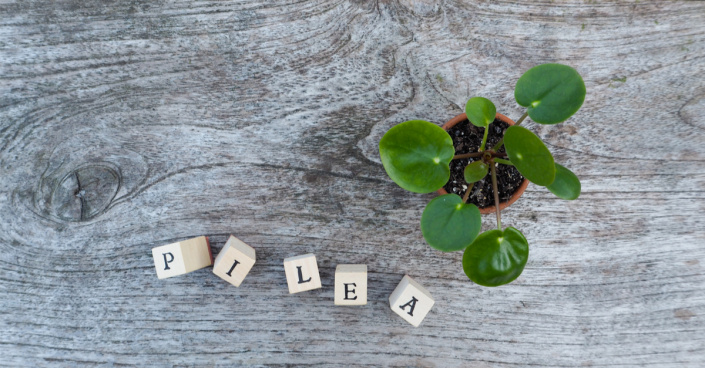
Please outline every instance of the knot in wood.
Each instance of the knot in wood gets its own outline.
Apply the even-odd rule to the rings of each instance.
[[[117,194],[120,187],[121,178],[118,170],[106,165],[98,164],[90,164],[71,171],[63,177],[52,191],[49,209],[52,215],[66,221],[87,221],[105,212]]]

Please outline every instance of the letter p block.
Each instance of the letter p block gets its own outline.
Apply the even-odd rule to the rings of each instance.
[[[213,259],[208,238],[204,236],[198,237],[158,247],[152,249],[152,253],[158,278],[161,279],[181,275],[209,266],[213,263]]]

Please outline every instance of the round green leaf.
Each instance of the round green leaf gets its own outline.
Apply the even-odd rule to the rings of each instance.
[[[581,184],[577,176],[571,171],[563,166],[556,163],[555,166],[556,170],[556,174],[554,182],[546,187],[547,189],[560,198],[568,200],[574,200],[580,195],[581,189]]]
[[[414,120],[402,123],[390,129],[382,138],[379,144],[380,154],[383,165],[390,178],[401,187],[407,190],[418,193],[429,193],[437,190],[447,183],[450,176],[449,164],[455,152],[452,139],[441,127],[426,121]]]
[[[515,99],[520,105],[528,108],[528,113],[533,121],[543,124],[556,124],[566,120],[576,112],[584,102],[586,91],[585,85],[581,77],[576,70],[566,65],[558,64],[543,64],[532,68],[523,74],[517,82],[515,89]]]
[[[481,225],[481,215],[478,208],[473,204],[469,204],[463,203],[462,199],[457,194],[447,194],[434,198],[426,207],[421,218],[421,228],[423,236],[426,241],[431,247],[444,252],[458,251],[464,249],[474,241],[480,231]]]
[[[491,230],[480,234],[477,238],[465,251],[463,257],[463,269],[467,276],[474,282],[480,285],[493,287],[506,284],[516,279],[522,272],[528,259],[529,250],[528,243],[522,233],[515,228],[509,227],[504,230]]]
[[[556,171],[553,157],[540,138],[526,128],[519,126],[510,126],[506,131],[504,137],[504,142],[508,156],[513,164],[526,179],[536,184],[543,186],[549,186],[554,180]]]
[[[486,127],[494,121],[496,114],[496,106],[489,100],[482,97],[475,97],[470,99],[469,99],[466,105],[465,110],[468,120],[474,125],[478,127]]]
[[[473,183],[481,180],[487,175],[489,167],[486,163],[480,160],[468,164],[464,170],[464,178],[467,183]]]

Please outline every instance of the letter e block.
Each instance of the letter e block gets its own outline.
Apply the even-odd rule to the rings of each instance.
[[[237,287],[238,288],[255,263],[256,259],[256,254],[255,249],[235,237],[231,235],[226,243],[214,261],[213,273]]]
[[[321,283],[315,255],[311,254],[308,254],[299,256],[286,258],[284,260],[284,267],[290,294],[321,288]]]
[[[209,266],[213,264],[213,259],[208,238],[205,236],[198,237],[154,248],[152,250],[153,257],[158,278],[161,279],[181,275]]]
[[[405,275],[397,287],[389,297],[390,307],[393,311],[415,327],[418,327],[428,313],[431,309],[435,302],[430,293],[419,284],[407,275]]]
[[[334,305],[367,305],[367,266],[363,264],[341,264],[336,267],[335,276]]]

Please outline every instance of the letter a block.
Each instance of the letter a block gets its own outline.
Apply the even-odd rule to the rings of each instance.
[[[418,327],[432,307],[435,302],[430,293],[419,284],[407,275],[405,275],[399,284],[390,296],[389,299],[391,309],[400,316],[415,327]]]
[[[290,294],[321,288],[321,283],[315,255],[311,254],[308,254],[299,256],[286,258],[284,260],[284,267]]]
[[[238,288],[255,263],[256,259],[256,254],[255,249],[235,237],[231,235],[226,243],[214,261],[213,273],[237,287]]]
[[[162,279],[185,274],[208,266],[212,265],[213,259],[208,238],[205,236],[198,237],[154,248],[152,250],[153,257],[158,278]]]
[[[367,305],[367,266],[363,264],[341,264],[336,267],[335,276],[334,305]]]

